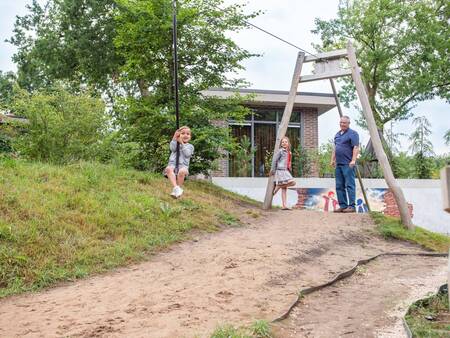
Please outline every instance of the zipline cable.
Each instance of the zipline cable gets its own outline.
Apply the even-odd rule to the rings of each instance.
[[[258,30],[287,44],[305,53],[320,59],[317,55],[310,52],[286,40],[272,33],[267,30],[260,27],[244,19],[241,19],[242,22]],[[218,6],[212,5],[212,7],[213,7],[220,12],[223,12],[223,9],[219,8]]]
[[[177,131],[180,127],[179,116],[179,94],[178,71],[178,64],[177,41],[177,4],[176,0],[173,0],[173,50],[174,84],[175,109],[176,119],[176,127]],[[180,144],[177,139],[176,160],[175,174],[178,174],[180,151]]]

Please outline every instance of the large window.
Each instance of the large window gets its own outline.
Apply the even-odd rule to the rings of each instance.
[[[243,123],[238,123],[230,121],[232,136],[236,138],[240,143],[240,147],[230,156],[229,175],[233,177],[260,177],[267,176],[270,170],[272,156],[279,124],[281,120],[283,112],[283,108],[255,108],[251,116]],[[293,154],[300,144],[300,111],[293,111],[287,133],[291,143]]]

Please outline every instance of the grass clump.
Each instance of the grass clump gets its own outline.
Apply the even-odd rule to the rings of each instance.
[[[235,328],[231,325],[226,325],[219,327],[215,330],[211,336],[211,338],[272,338],[273,336],[271,330],[270,325],[267,321],[263,320],[258,320],[248,327]]]
[[[405,317],[406,320],[412,332],[414,337],[426,337],[433,338],[450,337],[450,316],[448,298],[448,292],[439,292],[438,294],[414,303],[409,309]]]
[[[413,230],[406,229],[397,218],[389,217],[377,212],[372,212],[371,215],[377,225],[377,230],[383,237],[409,241],[420,245],[427,249],[438,252],[447,253],[450,247],[450,237],[436,233],[417,227]]]
[[[249,206],[256,203],[205,182],[187,181],[183,198],[175,201],[169,195],[171,189],[167,180],[158,175],[93,163],[81,163],[65,166],[59,166],[6,159],[0,161],[0,269],[0,297],[46,287],[60,281],[72,280],[144,259],[149,254],[185,238],[190,230],[215,231],[222,225],[238,223],[238,206]]]

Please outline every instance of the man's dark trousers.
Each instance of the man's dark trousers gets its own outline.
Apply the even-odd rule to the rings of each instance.
[[[355,167],[350,167],[349,165],[339,164],[335,168],[336,191],[340,208],[345,209],[349,207],[355,208],[356,189],[355,178]]]

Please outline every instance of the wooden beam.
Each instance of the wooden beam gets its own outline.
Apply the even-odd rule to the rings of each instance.
[[[357,62],[356,53],[351,41],[348,41],[347,49],[348,51],[348,57],[352,70],[352,74],[356,87],[357,92],[362,106],[363,113],[365,117],[376,156],[379,162],[388,186],[393,193],[398,207],[403,225],[409,229],[413,229],[414,227],[404,195],[393,174],[389,161],[383,148],[381,140],[369,101],[361,76],[361,72]]]
[[[348,52],[347,49],[340,49],[342,50],[337,50],[333,51],[320,53],[313,55],[306,56],[304,62],[305,63],[321,60],[325,60],[338,59],[344,57],[346,57]]]
[[[341,70],[327,73],[315,74],[302,76],[299,81],[300,83],[326,79],[335,78],[352,75],[352,73],[351,69],[345,69]]]
[[[443,206],[444,210],[450,213],[450,166],[445,166],[441,171],[441,175],[440,173],[441,178],[442,194],[443,202]]]
[[[296,64],[289,94],[280,125],[278,129],[277,138],[275,144],[273,155],[275,155],[279,149],[281,139],[285,136],[291,116],[298,88],[298,86],[305,57],[305,53],[299,52],[297,57]],[[263,205],[264,210],[270,209],[272,205],[274,184],[274,175],[269,176],[266,190],[265,199]],[[272,162],[273,165],[273,159]]]
[[[334,82],[334,81],[331,77],[330,82],[335,99],[336,104],[340,117],[344,116],[343,115],[342,109],[340,103],[340,102],[336,88]]]

